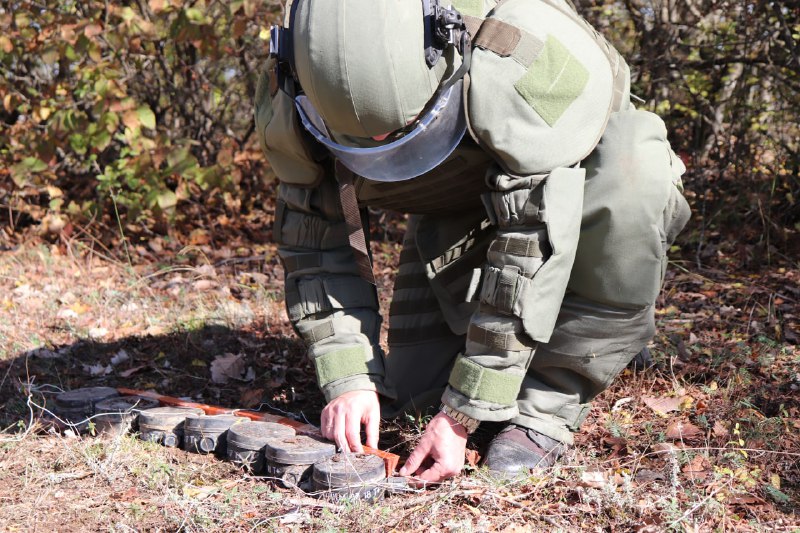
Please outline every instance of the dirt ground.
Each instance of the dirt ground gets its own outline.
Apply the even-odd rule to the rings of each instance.
[[[626,370],[596,402],[573,448],[556,468],[509,484],[491,480],[480,469],[468,467],[464,475],[437,488],[392,497],[372,505],[356,502],[333,504],[243,473],[228,462],[142,442],[135,435],[105,438],[57,433],[42,419],[58,391],[97,385],[126,386],[229,407],[259,408],[317,424],[323,400],[314,383],[313,373],[283,311],[280,266],[271,245],[234,240],[221,244],[199,237],[189,246],[158,237],[114,255],[90,240],[30,241],[0,255],[0,461],[0,529],[10,531],[250,530],[521,531],[561,530],[618,531],[800,531],[800,353],[797,349],[800,269],[789,261],[755,272],[741,272],[723,255],[712,270],[679,260],[672,266],[658,307],[659,332],[650,347],[657,365],[645,371]],[[382,306],[387,307],[398,249],[396,228],[373,243]],[[405,457],[427,420],[411,418],[384,422],[381,446]],[[472,446],[480,453],[496,427],[481,428]]]

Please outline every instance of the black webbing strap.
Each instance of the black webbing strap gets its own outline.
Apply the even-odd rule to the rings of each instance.
[[[353,183],[354,173],[337,160],[335,165],[339,189],[339,197],[347,228],[348,239],[355,258],[360,276],[369,283],[376,285],[365,234],[361,220],[361,216]]]

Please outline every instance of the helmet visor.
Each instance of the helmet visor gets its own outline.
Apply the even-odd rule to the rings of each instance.
[[[305,95],[295,97],[295,103],[302,125],[338,159],[349,169],[358,175],[375,181],[388,182],[404,181],[421,175],[435,168],[453,152],[465,134],[466,120],[463,109],[463,81],[459,80],[440,95],[434,104],[417,119],[410,131],[398,139],[381,146],[362,148],[341,145],[331,138],[322,118]]]

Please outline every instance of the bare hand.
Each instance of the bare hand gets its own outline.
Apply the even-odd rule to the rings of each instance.
[[[412,475],[423,481],[434,483],[453,477],[460,472],[464,464],[467,435],[466,429],[444,413],[439,413],[429,423],[422,438],[400,471],[400,475],[405,476]]]
[[[344,393],[327,404],[321,415],[321,431],[324,438],[335,441],[342,451],[362,453],[363,449],[360,437],[361,424],[365,425],[367,446],[377,449],[380,417],[380,409],[377,391],[356,390]]]

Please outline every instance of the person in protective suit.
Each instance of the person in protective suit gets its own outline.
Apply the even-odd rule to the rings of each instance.
[[[483,464],[503,476],[553,464],[587,415],[591,402],[654,336],[654,305],[663,277],[667,250],[690,216],[679,179],[685,169],[670,147],[662,120],[631,105],[629,68],[614,48],[577,15],[568,0],[453,0],[452,7],[436,0],[292,0],[283,23],[271,31],[271,53],[256,94],[256,124],[262,147],[279,181],[274,233],[285,270],[285,296],[289,318],[306,344],[327,404],[322,413],[322,433],[345,450],[361,451],[361,426],[369,446],[377,446],[380,417],[440,407],[400,473],[435,482],[456,475],[463,466],[467,437],[483,420],[508,423],[489,445]],[[389,315],[388,354],[380,347],[378,301],[364,229],[366,205],[410,213]]]

